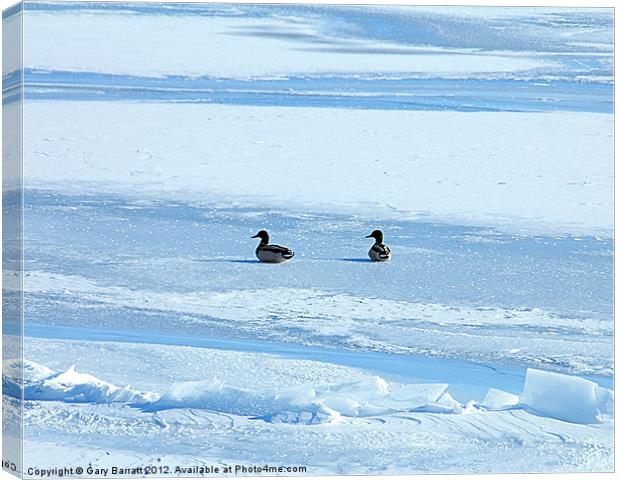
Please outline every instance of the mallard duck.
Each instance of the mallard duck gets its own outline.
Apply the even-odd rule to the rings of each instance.
[[[374,238],[375,242],[369,251],[369,256],[372,261],[381,262],[389,261],[391,257],[391,252],[389,247],[383,243],[384,236],[381,230],[375,230],[370,234],[364,238]]]
[[[261,230],[251,238],[259,238],[262,239],[255,252],[257,257],[261,262],[268,263],[283,263],[288,261],[293,258],[294,252],[287,248],[277,245],[269,245],[269,233],[265,230]]]

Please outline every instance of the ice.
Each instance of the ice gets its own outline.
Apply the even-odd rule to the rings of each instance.
[[[39,381],[54,374],[54,371],[45,366],[32,361],[19,359],[7,359],[3,361],[2,381],[3,387],[3,393],[20,399],[22,387],[25,384]]]
[[[273,394],[269,390],[262,392],[258,390],[246,389],[231,385],[227,385],[215,377],[209,380],[180,382],[174,383],[164,395],[157,401],[145,408],[156,410],[188,408],[200,409],[224,412],[244,416],[257,416],[272,413],[278,403]]]
[[[564,421],[582,424],[589,424],[598,423],[601,415],[612,413],[613,393],[609,390],[599,387],[596,383],[583,378],[529,368],[527,370],[524,389],[520,397],[520,403],[534,412]]]
[[[528,71],[535,68],[552,68],[557,64],[540,56],[497,52],[494,56],[476,54],[468,50],[420,47],[388,41],[352,37],[351,32],[364,32],[364,25],[347,28],[347,47],[344,51],[326,47],[317,48],[316,42],[329,45],[333,40],[334,27],[354,20],[355,16],[340,18],[324,14],[318,17],[302,15],[293,22],[271,15],[258,20],[247,16],[193,15],[184,17],[161,15],[124,15],[100,13],[92,16],[60,11],[53,14],[29,10],[28,25],[25,31],[27,49],[26,62],[28,66],[49,70],[58,69],[77,71],[101,71],[125,74],[159,76],[172,73],[196,76],[208,74],[220,77],[276,77],[294,74],[312,75],[336,72],[358,74],[407,74],[413,71],[420,74],[466,75],[497,72]],[[272,31],[276,35],[248,35],[257,29]],[[54,49],[44,40],[51,37],[56,39]],[[248,54],[247,41],[251,41],[253,54]],[[381,12],[375,10],[367,13],[375,16]],[[94,48],[98,53],[96,61],[92,54]],[[325,32],[326,21],[332,24]]]
[[[454,398],[452,396],[447,390],[437,401],[426,405],[426,409],[418,409],[418,411],[427,409],[431,412],[431,408],[435,411],[441,413],[463,413],[464,409],[462,404]]]
[[[15,380],[23,378],[24,382],[37,381],[53,375],[54,371],[47,367],[36,362],[24,359],[8,359],[3,361],[3,371],[2,373],[4,378]]]
[[[112,455],[101,457],[100,465],[123,460],[130,466],[153,460],[145,450],[156,452],[159,459],[193,465],[198,459],[208,463],[220,463],[222,448],[230,452],[229,463],[241,463],[253,458],[286,458],[291,462],[311,465],[314,471],[337,472],[332,459],[336,458],[355,465],[355,472],[426,473],[430,470],[446,472],[489,471],[488,466],[505,471],[551,471],[605,469],[613,469],[613,422],[609,417],[595,428],[542,416],[520,407],[492,412],[470,405],[481,385],[510,385],[519,390],[523,385],[523,377],[485,368],[491,375],[481,380],[470,367],[459,371],[454,392],[444,383],[416,383],[406,368],[399,368],[398,381],[387,372],[378,377],[363,368],[344,367],[327,354],[319,360],[297,359],[265,352],[224,350],[163,344],[29,338],[28,352],[41,365],[77,363],[81,372],[97,372],[97,376],[119,386],[129,377],[142,390],[165,393],[161,401],[141,403],[83,403],[31,401],[25,412],[30,462],[52,467],[62,449],[58,445],[79,443],[79,447],[64,451],[66,457],[89,462],[105,440]],[[610,403],[613,397],[607,389],[595,390],[598,401]],[[445,370],[428,367],[427,375],[445,378]],[[383,369],[388,362],[376,362],[372,368]],[[144,433],[140,442],[136,442],[136,431]],[[189,438],[192,442],[179,442],[178,438]],[[445,360],[436,359],[435,367]]]
[[[3,385],[7,394],[16,397],[20,396],[20,370],[24,369],[24,396],[25,400],[60,401],[78,403],[125,403],[153,412],[171,409],[200,409],[265,420],[269,422],[311,424],[332,422],[342,417],[358,417],[379,416],[402,412],[447,413],[458,414],[475,409],[472,399],[465,405],[450,395],[448,384],[406,384],[390,382],[379,376],[368,376],[352,381],[333,384],[323,383],[308,383],[287,387],[263,387],[256,385],[249,387],[214,377],[208,380],[174,382],[163,395],[152,392],[139,392],[127,386],[122,388],[89,374],[78,372],[74,365],[59,374],[45,366],[29,360],[7,360],[3,368]],[[563,421],[581,424],[599,423],[604,416],[612,416],[614,392],[584,378],[528,368],[521,396],[490,387],[480,406],[489,411],[524,408],[534,413]]]
[[[144,393],[133,390],[128,386],[120,387],[99,379],[92,375],[77,372],[74,366],[63,372],[57,373],[47,367],[24,359],[23,364],[24,375],[23,388],[23,395],[25,400],[60,401],[78,403],[108,403],[112,402],[129,403],[141,403],[155,400],[158,396],[149,392]],[[21,360],[11,360],[3,365],[3,383],[4,393],[17,398],[21,397],[21,381],[19,375]]]
[[[612,390],[598,386],[595,389],[596,402],[600,411],[599,419],[605,416],[613,416],[614,412],[614,394],[613,390]]]
[[[266,390],[241,388],[225,384],[217,379],[206,381],[182,382],[174,384],[159,400],[145,407],[149,410],[196,408],[258,418],[274,423],[302,423],[307,424],[332,422],[341,417],[361,417],[383,415],[396,412],[419,411],[435,411],[459,413],[459,404],[446,393],[447,385],[422,384],[418,385],[412,384],[407,385],[391,384],[379,376],[356,381],[332,385],[300,385],[280,390],[270,389]]]
[[[448,388],[447,384],[414,384],[410,385],[391,386],[389,396],[376,400],[375,404],[379,406],[391,409],[395,411],[403,411],[409,409],[413,405],[417,405],[417,408],[427,408],[429,400],[433,401],[437,400],[443,396]]]
[[[502,227],[514,232],[559,233],[573,232],[611,235],[613,219],[611,204],[613,154],[609,138],[613,131],[613,118],[608,114],[564,112],[531,113],[491,112],[472,113],[433,111],[417,112],[323,108],[263,107],[198,104],[180,104],[171,109],[165,104],[75,102],[69,109],[57,102],[28,102],[24,107],[25,128],[32,132],[23,145],[28,175],[24,186],[65,192],[140,192],[141,198],[235,201],[251,202],[272,208],[298,207],[305,211],[340,213],[350,211],[378,219],[426,216],[434,220]],[[147,144],[157,157],[157,168],[138,151]],[[166,124],[177,142],[173,145],[159,134],[159,125]],[[206,127],[216,141],[206,144],[201,140]],[[237,154],[234,162],[219,162],[229,156],[231,147]],[[355,168],[341,169],[343,159],[350,159]],[[178,159],[178,143],[186,146],[183,157]],[[288,166],[276,176],[271,173],[283,164]],[[45,140],[65,135],[67,140],[52,142]],[[454,158],[459,158],[460,169],[454,169]],[[99,136],[92,138],[86,133],[96,130]],[[320,202],[315,192],[318,184],[321,192]],[[378,172],[386,181],[377,183]],[[46,152],[54,161],[36,152]],[[353,158],[350,145],[357,146]],[[259,160],[264,168],[254,169]]]
[[[519,396],[494,388],[490,388],[481,404],[481,406],[487,410],[502,410],[514,407],[519,403]]]
[[[27,464],[56,467],[59,457],[72,464],[159,465],[286,463],[309,466],[308,473],[359,474],[613,470],[613,392],[606,389],[613,374],[613,218],[612,11],[470,9],[454,10],[238,6],[142,8],[135,5],[73,7],[31,4],[26,16],[24,130],[24,206],[28,214],[28,268],[23,279],[28,317],[24,349],[31,360],[4,365],[5,392],[29,400],[23,413]],[[299,252],[294,262],[274,270],[257,263],[247,237],[258,228],[269,228],[274,238]],[[364,234],[380,225],[388,234],[396,261],[379,267],[367,261]],[[599,385],[572,377],[524,376],[526,366],[599,376]]]
[[[152,290],[150,285],[143,289],[107,285],[81,276],[31,270],[26,276],[23,287],[30,293],[59,295],[72,302],[79,297],[84,304],[94,302],[107,308],[141,309],[146,305],[171,315],[168,326],[174,322],[179,329],[191,327],[192,336],[198,333],[199,324],[186,324],[186,315],[199,315],[203,318],[216,319],[219,327],[227,326],[239,336],[240,331],[277,338],[289,343],[328,344],[336,342],[348,348],[393,351],[405,349],[411,353],[427,355],[431,349],[493,363],[500,357],[536,362],[543,356],[556,364],[575,365],[574,373],[600,372],[603,365],[607,374],[612,372],[610,339],[613,325],[609,318],[587,318],[560,316],[542,309],[492,308],[478,308],[462,305],[427,303],[332,291],[326,288],[234,288],[223,292],[215,290],[217,282],[199,285],[206,290],[178,291],[175,284],[165,291]],[[308,264],[301,258],[290,270],[277,272],[277,281],[285,281],[288,274],[296,284],[295,271],[311,283],[319,280],[308,278]],[[255,266],[249,263],[241,283],[256,275],[259,282],[263,281],[262,270],[248,271]],[[385,281],[394,292],[401,288],[398,279],[385,276]],[[563,331],[562,342],[555,336],[532,334],[547,330]],[[343,267],[335,263],[323,266],[329,274]],[[355,278],[350,284],[340,288],[357,289]],[[466,332],[460,327],[464,325],[480,327]],[[64,286],[70,290],[70,295],[63,293]],[[522,349],[508,349],[516,344]]]

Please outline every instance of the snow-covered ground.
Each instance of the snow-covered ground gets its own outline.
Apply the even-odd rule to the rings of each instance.
[[[25,105],[25,130],[36,132],[25,145],[25,183],[28,188],[64,191],[140,192],[140,196],[194,200],[240,201],[248,205],[357,214],[378,221],[388,218],[424,219],[509,227],[514,231],[611,234],[613,219],[613,117],[609,114],[553,112],[543,113],[402,111],[314,108],[259,107],[192,104],[188,105],[78,102],[69,109],[59,108],[57,102],[35,102]]]
[[[191,467],[237,465],[306,467],[306,471],[270,472],[288,475],[331,473],[449,473],[611,471],[613,467],[613,216],[612,13],[601,9],[470,9],[212,5],[64,4],[26,4],[24,133],[25,315],[24,363],[19,360],[18,326],[7,323],[3,373],[5,434],[15,436],[16,397],[24,370],[26,473],[29,467],[92,466],[98,468],[156,466],[175,475],[201,474]],[[262,228],[297,254],[289,264],[265,265],[255,261],[253,233]],[[368,262],[368,232],[382,227],[394,255],[389,265]],[[11,89],[19,76],[6,74],[5,109],[16,109]]]
[[[222,291],[206,289],[186,292],[175,290],[132,290],[122,287],[104,287],[80,277],[29,271],[24,278],[29,297],[34,304],[52,302],[62,306],[79,301],[81,306],[91,305],[93,309],[113,311],[154,312],[164,318],[157,323],[168,323],[167,331],[208,334],[216,329],[228,336],[269,339],[273,341],[421,355],[469,359],[495,363],[539,365],[587,374],[612,374],[612,324],[604,317],[597,318],[594,314],[568,317],[537,309],[475,307],[412,302],[381,297],[346,294],[333,290],[314,288],[233,288]],[[107,321],[89,320],[89,313],[77,310],[75,320],[64,319],[62,323],[70,323],[79,328],[86,321],[92,329],[106,327]],[[131,327],[148,328],[150,321],[141,320],[139,316],[136,320],[129,320],[121,330]],[[257,263],[237,271],[240,275],[264,267]],[[32,321],[56,322],[33,312]],[[370,273],[363,265],[357,269]],[[34,326],[27,326],[27,331],[34,331]],[[301,266],[301,272],[310,270]]]
[[[363,370],[315,360],[303,360],[272,354],[151,344],[30,339],[25,354],[58,368],[59,372],[29,361],[25,366],[26,421],[29,428],[26,444],[26,465],[55,466],[61,454],[67,465],[89,465],[98,468],[156,465],[175,473],[177,467],[240,465],[307,466],[306,474],[349,473],[354,465],[356,473],[388,473],[552,471],[595,471],[612,469],[612,424],[610,420],[610,392],[589,382],[562,375],[529,370],[525,388],[517,376],[512,383],[526,389],[520,397],[496,390],[464,403],[452,397],[450,385],[402,379],[398,381]],[[4,391],[10,391],[12,362],[4,372]],[[84,371],[97,371],[99,378],[75,370],[71,363],[81,364]],[[154,358],[166,368],[152,368]]]
[[[360,39],[338,40],[322,33],[320,23],[310,17],[304,22],[286,18],[257,18],[195,17],[190,21],[182,17],[128,16],[79,14],[65,14],[61,25],[53,20],[58,16],[42,14],[33,15],[28,32],[33,32],[36,38],[25,37],[32,49],[26,56],[25,64],[51,70],[96,71],[142,75],[161,75],[171,73],[189,75],[213,74],[224,77],[262,77],[295,74],[347,73],[364,71],[406,73],[445,73],[456,75],[473,72],[480,73],[496,72],[501,64],[501,71],[526,70],[548,66],[553,62],[541,59],[498,54],[476,55],[467,50],[445,51],[439,48],[408,47],[396,44],[374,42]],[[340,55],[329,55],[330,51],[340,48],[353,52],[344,63]],[[56,43],[54,48],[42,38],[59,37],[67,41]],[[248,38],[261,55],[247,55]],[[324,47],[307,48],[308,38]],[[71,27],[72,36],[58,34]],[[73,48],[78,39],[82,48]]]
[[[148,15],[138,6],[130,6],[136,11],[123,15],[104,6],[87,9],[66,9],[50,7],[28,12],[30,28],[26,29],[26,46],[25,65],[44,69],[119,73],[137,75],[210,75],[232,78],[344,73],[469,76],[473,74],[496,74],[500,72],[517,72],[524,75],[547,68],[562,76],[564,68],[562,55],[583,54],[605,61],[609,54],[607,30],[595,31],[610,21],[595,10],[559,11],[505,9],[495,18],[489,18],[483,9],[469,9],[469,17],[439,9],[422,10],[357,7],[347,9],[316,6],[233,6],[194,8],[193,14],[178,15],[162,13]],[[568,41],[557,27],[567,20],[575,22]],[[512,42],[503,30],[515,29],[515,19],[521,19],[520,32],[513,34]],[[464,36],[473,34],[473,45],[468,45]],[[248,55],[249,44],[260,55]],[[53,45],[47,38],[57,38]]]

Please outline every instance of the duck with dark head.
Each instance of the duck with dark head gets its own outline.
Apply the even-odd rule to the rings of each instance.
[[[369,256],[372,261],[381,262],[389,261],[391,258],[391,250],[387,245],[383,244],[384,236],[382,231],[376,229],[370,234],[364,238],[374,238],[375,242],[369,251]]]
[[[261,230],[256,234],[250,238],[260,238],[261,240],[255,252],[258,259],[264,263],[283,263],[288,261],[293,258],[294,252],[288,248],[277,245],[269,244],[269,233],[265,230]]]

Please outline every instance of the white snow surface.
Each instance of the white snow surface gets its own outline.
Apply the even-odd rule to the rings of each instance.
[[[333,385],[324,384],[314,385],[299,385],[278,391],[270,390],[251,390],[227,385],[216,379],[206,381],[184,382],[174,384],[160,399],[148,407],[155,409],[186,408],[197,408],[224,412],[245,416],[258,417],[270,422],[312,424],[338,421],[342,417],[365,417],[391,414],[399,412],[433,410],[437,408],[442,409],[446,412],[459,412],[462,406],[445,393],[448,385],[437,384],[409,385],[390,385],[382,377],[370,377],[366,379]]]
[[[355,473],[408,473],[504,471],[598,471],[611,469],[613,416],[603,416],[586,425],[557,420],[519,405],[491,412],[476,399],[463,403],[452,399],[449,385],[403,383],[359,369],[319,361],[297,360],[271,354],[216,350],[183,346],[58,340],[28,338],[25,355],[42,363],[24,362],[27,370],[45,374],[57,369],[72,379],[73,385],[122,384],[130,377],[141,391],[151,391],[154,399],[140,404],[110,401],[94,396],[89,403],[67,398],[28,400],[25,411],[27,455],[25,465],[54,466],[58,455],[71,443],[78,444],[65,459],[76,466],[85,460],[98,468],[119,463],[134,467],[159,458],[162,465],[276,464],[307,465],[309,474],[350,472],[351,465],[355,465]],[[544,396],[551,395],[560,403],[579,409],[589,407],[578,391],[575,396],[530,383],[528,390]],[[103,381],[69,368],[74,362],[81,372],[96,371]],[[154,361],[167,364],[165,369],[154,368]],[[566,377],[565,382],[580,382],[578,377]]]
[[[82,12],[31,12],[26,15],[24,64],[28,67],[43,69],[100,72],[150,76],[170,74],[194,76],[201,75],[242,78],[348,73],[353,74],[374,74],[378,72],[396,74],[438,74],[464,76],[479,73],[524,71],[555,65],[552,61],[520,52],[488,52],[481,54],[474,49],[444,49],[351,38],[344,41],[330,34],[324,18],[308,16],[298,17],[245,18],[206,16],[125,15]],[[48,38],[55,38],[53,45]]]
[[[223,88],[241,79],[308,81],[307,94],[320,94],[312,80],[447,79],[585,82],[584,94],[596,94],[601,82],[611,82],[612,11],[539,9],[352,8],[348,11],[273,7],[269,14],[243,6],[215,6],[207,13],[136,12],[137,6],[76,11],[53,5],[25,12],[25,65],[35,82],[54,77],[103,82],[89,97],[112,101],[41,100],[73,94],[67,84],[41,98],[35,84],[24,108],[24,167],[26,248],[25,301],[29,320],[22,360],[19,342],[5,341],[3,414],[8,435],[21,436],[19,397],[24,396],[26,467],[80,466],[171,466],[173,475],[197,475],[174,466],[283,464],[308,466],[307,474],[372,474],[613,471],[614,392],[606,387],[613,372],[613,323],[604,304],[611,270],[577,253],[585,236],[583,254],[612,258],[604,247],[613,230],[613,114],[560,111],[543,113],[369,110],[365,109],[230,105],[122,100],[98,73],[181,79],[206,76]],[[407,269],[421,260],[429,263],[422,275],[396,276],[387,293],[381,281],[394,272],[348,258],[326,258],[330,239],[306,244],[286,270],[263,270],[247,259],[238,232],[263,221],[289,228],[291,219],[321,215],[375,224],[382,221],[481,227],[516,234],[506,247],[520,253],[511,262],[479,242],[495,242],[493,234],[463,237],[463,255],[473,266],[508,265],[500,275],[488,277],[482,268],[462,290],[423,301],[415,287],[427,281],[446,245],[432,230],[427,234],[436,244],[423,256],[390,265]],[[519,293],[496,305],[494,294],[482,298],[485,282],[504,282]],[[318,270],[362,282],[373,279],[365,291],[311,277]],[[585,294],[564,310],[559,289],[566,285]],[[224,224],[199,207],[213,206],[236,211]],[[202,244],[199,237],[210,229],[183,229],[202,222],[223,233]],[[167,207],[131,217],[123,211],[160,203]],[[549,271],[528,287],[512,279],[545,270]],[[548,297],[533,298],[551,276],[566,281],[550,285]],[[558,253],[558,264],[537,262],[539,252]],[[417,250],[414,237],[409,245],[396,245],[395,254]],[[358,248],[342,238],[338,257]],[[448,275],[427,285],[453,288]],[[553,87],[541,102],[554,109]],[[530,263],[528,271],[514,268],[520,258]],[[499,109],[518,106],[518,94]],[[219,241],[229,241],[234,248],[220,252]],[[235,283],[244,273],[253,276],[247,284]],[[129,200],[112,208],[108,198]],[[539,244],[516,241],[541,236]],[[579,248],[558,240],[570,237]]]
[[[27,384],[34,384],[55,374],[55,372],[47,367],[31,361],[17,358],[12,359],[8,358],[3,359],[2,374],[2,378],[3,394],[12,396],[20,399],[22,394],[21,390]]]
[[[20,398],[20,369],[24,371],[23,396],[25,401],[60,401],[72,403],[124,403],[139,406],[149,411],[192,408],[222,412],[259,419],[275,423],[289,423],[312,424],[338,421],[342,417],[369,417],[405,412],[464,413],[463,405],[448,394],[448,384],[391,384],[381,377],[368,375],[364,379],[332,384],[325,383],[302,384],[284,388],[249,388],[224,382],[216,377],[206,380],[175,382],[163,394],[152,392],[136,392],[128,386],[121,388],[89,374],[79,373],[73,364],[65,372],[57,373],[46,367],[29,360],[8,360],[3,362],[3,385],[8,395]],[[523,392],[518,396],[491,387],[480,405],[487,410],[500,410],[520,405],[540,414],[568,422],[587,424],[600,423],[604,415],[613,415],[613,392],[583,378],[529,368],[527,372]]]
[[[53,375],[55,372],[47,367],[39,364],[35,362],[23,359],[3,359],[3,379],[16,384],[18,387],[23,384],[40,381]]]
[[[373,350],[471,359],[477,361],[505,361],[538,366],[550,365],[576,372],[607,374],[614,372],[609,340],[614,326],[607,318],[576,318],[560,317],[540,309],[522,309],[486,308],[411,302],[358,296],[316,289],[274,288],[243,290],[181,292],[137,290],[122,287],[101,285],[83,277],[37,271],[27,273],[24,280],[24,291],[34,294],[59,294],[81,302],[151,311],[175,312],[178,322],[201,323],[215,327],[229,327],[235,332],[248,334],[255,338],[264,338],[305,345],[328,345],[360,350]],[[187,314],[200,314],[202,319],[188,318]]]
[[[25,142],[24,186],[67,193],[102,192],[132,195],[139,190],[142,198],[173,198],[177,200],[231,202],[235,204],[357,214],[377,220],[384,218],[423,219],[503,227],[514,231],[611,235],[613,186],[613,116],[605,114],[560,112],[550,113],[395,111],[318,108],[259,107],[194,104],[158,104],[45,101],[26,103],[24,113]]]
[[[148,393],[135,392],[129,386],[119,387],[99,379],[93,375],[77,372],[74,366],[70,366],[66,371],[57,373],[47,367],[28,360],[14,360],[3,360],[3,387],[7,394],[21,399],[21,388],[23,388],[23,397],[25,401],[36,400],[54,400],[78,403],[106,403],[110,402],[141,403],[154,400],[158,397]],[[23,371],[23,384],[21,377]]]

